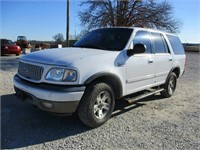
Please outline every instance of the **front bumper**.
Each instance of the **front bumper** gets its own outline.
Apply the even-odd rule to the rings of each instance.
[[[3,50],[2,49],[1,54],[20,54],[21,52],[21,50],[17,49],[16,50],[12,50],[8,49],[9,50]]]
[[[67,86],[61,85],[63,86],[58,85],[44,84],[38,84],[29,82],[22,79],[16,75],[15,75],[13,79],[14,87],[17,95],[20,100],[25,101],[27,101],[35,105],[39,108],[46,111],[56,113],[71,113],[75,112],[78,106],[80,100],[84,92],[85,88],[85,86]]]

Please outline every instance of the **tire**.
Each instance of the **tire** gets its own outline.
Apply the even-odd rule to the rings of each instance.
[[[86,125],[90,127],[95,128],[100,126],[103,124],[110,118],[114,108],[115,102],[113,89],[112,91],[112,87],[105,83],[93,83],[89,85],[88,85],[82,98],[79,104],[78,111],[78,115],[80,120]]]
[[[21,54],[16,54],[16,56],[19,56]]]
[[[164,85],[163,84],[164,91],[161,92],[161,95],[166,98],[170,97],[174,94],[176,87],[177,81],[177,77],[175,73],[173,72],[168,75],[170,76],[168,76],[166,81]]]

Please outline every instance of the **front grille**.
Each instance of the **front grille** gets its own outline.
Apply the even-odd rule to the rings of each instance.
[[[43,67],[30,64],[22,63],[24,62],[19,62],[18,74],[23,77],[29,79],[38,81],[41,80],[41,79],[44,69]]]

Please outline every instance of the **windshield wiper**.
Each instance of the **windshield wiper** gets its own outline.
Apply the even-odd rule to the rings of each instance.
[[[87,44],[83,45],[77,45],[79,46],[73,45],[73,47],[87,48],[93,48],[98,49],[107,50],[103,47],[102,47],[95,45],[90,44]]]

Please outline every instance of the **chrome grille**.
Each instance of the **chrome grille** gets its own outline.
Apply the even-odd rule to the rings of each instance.
[[[38,81],[41,80],[41,79],[44,69],[43,67],[30,64],[22,63],[24,62],[19,62],[18,74],[25,78]]]

